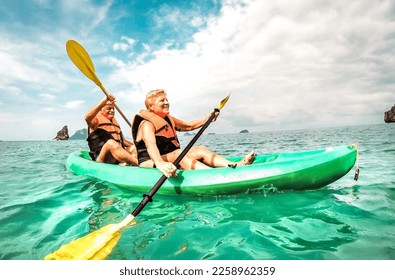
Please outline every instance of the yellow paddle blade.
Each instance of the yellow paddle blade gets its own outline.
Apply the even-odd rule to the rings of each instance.
[[[82,73],[96,84],[96,85],[101,86],[101,83],[95,73],[95,69],[93,64],[88,54],[84,48],[77,42],[73,40],[69,40],[66,44],[66,50],[69,56],[72,61]]]
[[[121,236],[121,229],[133,223],[135,216],[130,214],[118,224],[110,224],[98,230],[64,245],[56,251],[48,255],[43,259],[47,260],[98,260],[105,259],[116,245]]]
[[[230,98],[230,94],[224,99],[223,99],[217,107],[218,110],[221,110],[225,105],[229,99]]]
[[[44,260],[96,260],[105,259],[115,246],[120,238],[121,236],[121,230],[117,224],[110,224],[102,228],[85,236],[80,238],[73,241],[68,244],[64,245],[56,251],[46,256]]]

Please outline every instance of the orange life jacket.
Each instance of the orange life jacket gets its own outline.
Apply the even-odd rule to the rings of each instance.
[[[140,163],[149,158],[147,151],[146,146],[143,140],[136,142],[138,129],[142,121],[144,120],[148,121],[154,125],[155,129],[155,133],[156,143],[158,148],[161,155],[169,153],[175,150],[180,148],[180,144],[177,137],[175,124],[172,116],[168,115],[164,119],[156,114],[151,112],[147,110],[142,110],[137,114],[135,116],[132,125],[132,134],[138,154],[139,162]]]
[[[90,149],[90,154],[92,159],[95,160],[99,154],[103,146],[108,140],[113,139],[118,142],[119,142],[122,147],[125,147],[123,141],[122,132],[120,127],[118,123],[114,117],[111,121],[99,112],[96,116],[99,124],[96,130],[90,132],[90,128],[88,126],[88,135],[87,139],[88,145]]]
[[[105,130],[110,133],[115,140],[120,143],[122,143],[122,134],[120,126],[115,118],[114,117],[111,121],[100,112],[96,115],[99,124],[97,128],[100,128]]]

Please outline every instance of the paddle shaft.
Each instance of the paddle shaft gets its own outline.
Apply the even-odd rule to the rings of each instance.
[[[184,157],[189,151],[204,131],[210,124],[216,116],[216,115],[220,110],[216,107],[213,112],[209,118],[199,131],[193,138],[190,142],[173,163],[176,167],[179,164]],[[132,216],[136,217],[143,209],[148,203],[153,201],[152,197],[153,197],[165,181],[166,181],[167,177],[163,174],[161,177],[153,187],[148,194],[144,194],[143,199],[140,203],[131,214]]]

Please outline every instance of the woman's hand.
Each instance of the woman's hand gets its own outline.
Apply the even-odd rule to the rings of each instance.
[[[217,119],[220,113],[219,111],[214,111],[212,112],[206,117],[206,121],[210,118],[213,113],[215,114],[215,116],[212,121],[213,122],[215,122]]]
[[[158,169],[167,177],[173,177],[177,175],[176,173],[177,169],[172,163],[168,162],[160,162],[155,164],[157,168]]]

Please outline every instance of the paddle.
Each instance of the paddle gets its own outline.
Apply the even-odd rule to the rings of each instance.
[[[144,194],[141,202],[134,210],[134,211],[118,224],[110,224],[98,230],[64,245],[55,252],[50,254],[45,257],[46,260],[64,260],[68,259],[89,260],[96,260],[105,259],[111,252],[117,243],[121,236],[121,229],[129,225],[148,203],[153,201],[152,198],[166,180],[166,176],[163,174],[157,182],[149,192],[148,194]],[[177,166],[216,116],[216,113],[220,111],[229,99],[230,95],[227,95],[214,110],[206,122],[186,147],[176,159],[173,164]]]
[[[95,73],[94,66],[88,54],[84,48],[77,42],[73,40],[69,40],[66,44],[66,50],[69,56],[72,61],[83,74],[91,80],[98,86],[102,89],[103,93],[109,98],[109,93],[108,93]],[[114,106],[130,127],[131,127],[131,123],[115,103]]]

